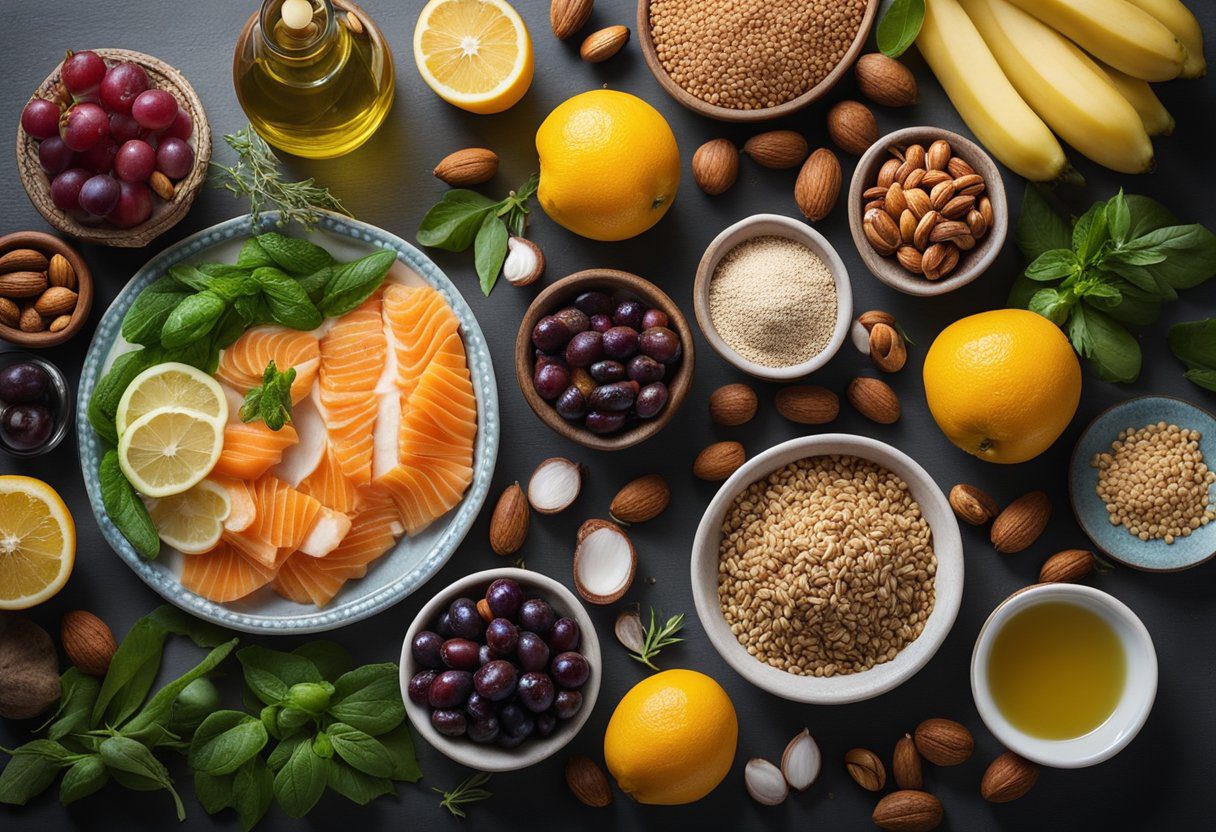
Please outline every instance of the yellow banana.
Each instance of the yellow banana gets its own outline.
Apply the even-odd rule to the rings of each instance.
[[[1203,32],[1194,14],[1179,0],[1128,0],[1133,4],[1153,16],[1175,35],[1187,50],[1187,55],[1180,77],[1189,78],[1201,77],[1207,72],[1203,49]]]
[[[1153,168],[1153,147],[1136,111],[1075,45],[1048,26],[1005,0],[958,0],[1018,93],[1060,138],[1095,162],[1122,173],[1143,173]]]
[[[1187,51],[1170,30],[1151,15],[1126,0],[1012,0],[1015,4],[1058,31],[1101,60],[1134,77],[1149,81],[1163,81],[1177,77],[1182,70]]]
[[[1167,136],[1171,134],[1175,125],[1175,120],[1146,81],[1133,78],[1095,60],[1095,66],[1104,73],[1115,88],[1136,110],[1147,133],[1151,136],[1163,135]]]
[[[1051,181],[1062,178],[1071,171],[1063,150],[1049,129],[1020,96],[1003,72],[974,25],[956,0],[927,0],[924,22],[917,41],[919,49],[960,115],[981,143],[1000,161],[1017,174],[1034,181]]]

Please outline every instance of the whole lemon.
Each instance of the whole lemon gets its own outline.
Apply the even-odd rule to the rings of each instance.
[[[616,241],[631,238],[649,229],[663,217],[674,200],[681,174],[677,142],[666,120],[654,107],[636,96],[614,90],[594,90],[570,98],[552,111],[537,130],[536,145],[540,160],[538,200],[549,217],[572,232],[595,240]]]
[[[695,802],[710,793],[727,775],[734,759],[738,729],[737,715],[727,694],[715,680],[699,672],[683,669],[660,672],[636,684],[619,702],[608,724],[604,744],[605,763],[621,789],[641,804],[674,805]]]
[[[954,444],[982,459],[999,463],[1019,463],[1033,458],[1045,451],[1062,433],[1075,414],[1081,391],[1081,369],[1075,353],[1061,330],[1045,318],[1028,310],[1002,309],[969,316],[950,325],[937,336],[926,356],[923,371],[925,394],[931,412],[939,427]]]

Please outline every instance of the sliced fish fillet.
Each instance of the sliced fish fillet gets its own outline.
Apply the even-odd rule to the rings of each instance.
[[[313,558],[298,552],[286,560],[274,579],[272,589],[283,597],[298,603],[312,603],[318,607],[325,607],[337,593],[345,582],[346,578],[321,569],[324,559]]]
[[[225,428],[223,449],[212,474],[218,477],[228,477],[252,482],[281,461],[285,449],[299,442],[299,437],[292,425],[285,425],[280,431],[273,431],[262,422],[228,424]]]
[[[229,514],[223,523],[224,530],[235,533],[244,531],[252,525],[256,517],[256,506],[254,502],[251,485],[248,481],[224,477],[213,477],[213,480],[227,491],[231,506]]]
[[[273,570],[264,567],[244,555],[224,540],[219,545],[207,554],[192,556],[183,556],[183,567],[180,581],[185,588],[214,602],[230,602],[246,596],[269,583],[274,576]]]
[[[257,507],[257,518],[246,534],[277,548],[295,552],[307,536],[323,507],[316,499],[293,488],[270,474],[258,479],[253,488],[255,503]]]
[[[375,388],[384,370],[388,347],[382,315],[381,293],[377,292],[354,310],[337,321],[320,341],[320,367],[319,382],[320,400],[325,410],[329,440],[347,478],[358,484],[369,483],[372,475],[373,434],[378,404]]]
[[[284,559],[292,552],[288,549],[282,549],[256,537],[249,531],[235,533],[226,531],[221,539],[264,568],[273,572],[278,569]]]
[[[462,364],[464,359],[463,347],[459,342],[459,320],[438,291],[429,286],[408,286],[394,283],[385,289],[383,299],[384,317],[393,336],[398,387],[407,398],[437,354],[452,349],[451,336],[455,335]]]
[[[349,579],[365,577],[368,565],[393,548],[399,535],[403,533],[404,528],[395,505],[387,497],[384,502],[361,510],[353,517],[351,528],[339,546],[319,561],[320,568]]]
[[[352,526],[351,517],[323,506],[312,526],[299,547],[298,552],[316,558],[324,558],[340,545]]]
[[[302,492],[317,499],[323,506],[344,514],[352,514],[359,504],[359,492],[354,483],[345,476],[340,463],[334,451],[331,447],[326,453],[321,463],[313,473],[299,484],[298,489]]]
[[[261,384],[264,371],[272,359],[278,370],[284,372],[291,368],[296,369],[296,378],[292,386],[292,399],[295,404],[308,395],[318,374],[320,363],[319,341],[313,334],[276,326],[261,326],[250,329],[222,353],[216,376],[242,394]]]

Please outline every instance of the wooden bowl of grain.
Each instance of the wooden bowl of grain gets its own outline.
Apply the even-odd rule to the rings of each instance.
[[[685,107],[707,117],[729,122],[759,122],[778,118],[800,110],[826,95],[854,63],[872,28],[880,0],[842,0],[829,4],[811,4],[796,0],[752,0],[720,5],[708,0],[638,0],[637,32],[646,63],[665,91]],[[836,14],[843,10],[855,14],[857,30],[831,32],[831,23],[817,16]],[[792,22],[813,37],[797,38],[790,17],[805,9],[806,19]],[[797,77],[804,70],[811,72],[809,89],[807,79]],[[771,58],[766,64],[763,59],[771,48]],[[740,85],[748,85],[748,91],[739,91]]]

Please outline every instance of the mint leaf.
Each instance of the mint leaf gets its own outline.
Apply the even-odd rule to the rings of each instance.
[[[186,298],[174,308],[166,320],[161,333],[161,342],[163,346],[170,349],[179,347],[204,339],[211,331],[227,307],[227,303],[216,294],[208,290],[204,290]]]
[[[1077,222],[1073,229],[1072,242],[1072,247],[1080,261],[1087,265],[1094,261],[1104,245],[1110,238],[1109,230],[1106,219],[1105,203],[1095,203]]]
[[[190,290],[171,275],[166,275],[156,280],[139,293],[124,317],[121,329],[122,336],[130,343],[144,345],[156,345],[160,343],[162,330],[170,315],[177,306],[191,294]]]
[[[358,260],[335,267],[325,285],[318,304],[323,315],[327,317],[337,317],[352,311],[360,305],[380,287],[396,259],[396,251],[385,249],[368,255]]]
[[[1121,244],[1128,238],[1131,222],[1130,210],[1125,199],[1122,189],[1107,203],[1105,209],[1105,219],[1112,241],[1117,245]]]
[[[925,13],[925,0],[895,0],[877,26],[876,34],[878,49],[889,57],[896,58],[903,54],[915,41],[923,25]]]
[[[265,267],[253,271],[253,278],[259,286],[265,298],[271,319],[282,326],[303,331],[311,331],[320,326],[323,319],[320,312],[310,299],[306,291],[294,277],[277,268]]]
[[[1151,257],[1161,259],[1143,265],[1153,265],[1152,273],[1167,285],[1175,289],[1192,288],[1204,282],[1216,274],[1216,236],[1199,224],[1163,227],[1149,232],[1133,240],[1114,254],[1126,257],[1137,257],[1142,261]]]
[[[296,369],[290,368],[284,372],[279,372],[272,358],[264,371],[261,385],[250,389],[247,393],[238,415],[242,422],[262,421],[273,431],[279,431],[292,420],[292,404],[291,389],[296,377]]]
[[[283,235],[276,232],[269,232],[256,236],[257,243],[269,258],[281,269],[289,274],[299,276],[311,274],[335,262],[333,256],[323,248],[307,240]]]

